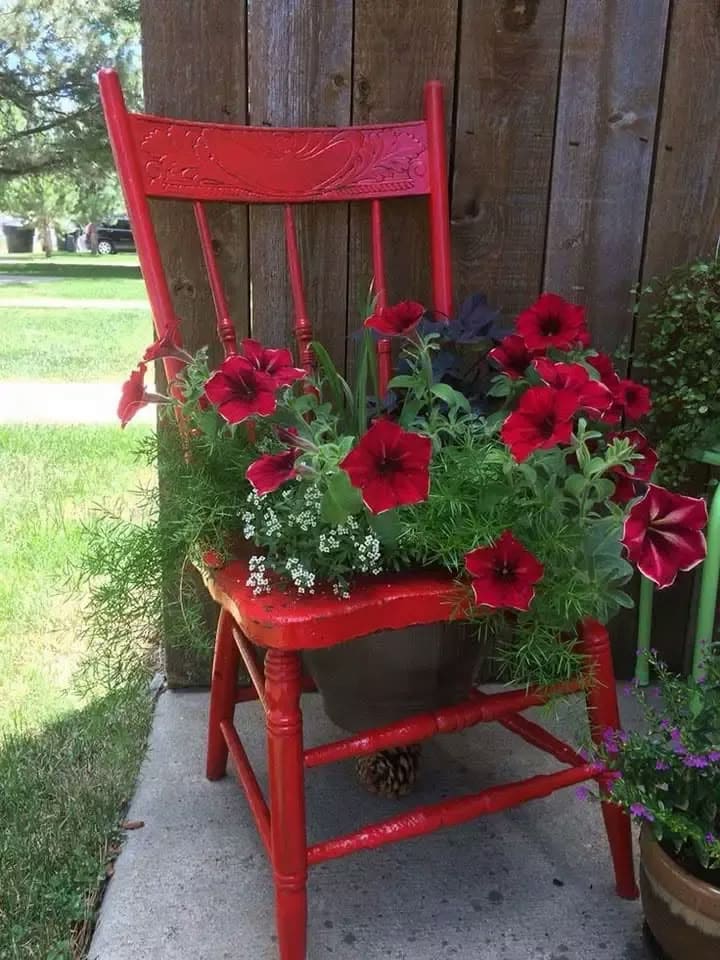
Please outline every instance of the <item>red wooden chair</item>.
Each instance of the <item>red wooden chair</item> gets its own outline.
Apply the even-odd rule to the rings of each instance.
[[[368,580],[343,601],[321,592],[309,598],[253,596],[247,585],[246,564],[235,560],[211,579],[208,587],[220,607],[210,700],[207,775],[212,780],[224,776],[229,753],[271,862],[275,881],[280,960],[303,960],[306,955],[306,879],[308,866],[425,833],[538,798],[573,784],[595,779],[604,793],[609,786],[604,770],[521,714],[527,707],[543,704],[559,692],[585,694],[593,737],[599,742],[605,729],[620,726],[607,631],[596,621],[580,624],[577,641],[588,662],[586,676],[552,689],[513,690],[489,695],[475,691],[466,702],[311,749],[303,749],[301,651],[340,643],[376,631],[447,621],[454,606],[452,578],[426,572]],[[371,203],[371,239],[376,290],[381,304],[385,301],[381,209],[383,198],[423,195],[429,200],[434,308],[449,316],[452,306],[443,91],[438,81],[425,85],[425,119],[409,123],[343,128],[272,129],[182,121],[127,112],[116,73],[105,69],[99,77],[103,107],[159,337],[175,324],[176,318],[149,211],[148,196],[192,201],[216,312],[218,333],[227,355],[236,351],[235,333],[227,308],[202,201],[282,204],[298,347],[302,364],[311,368],[311,325],[307,315],[291,205],[303,202],[365,200]],[[559,771],[435,803],[308,847],[305,835],[305,769],[417,741],[494,720],[562,762]],[[233,723],[235,703],[258,698],[266,715],[269,762],[269,804],[265,798]],[[636,897],[629,819],[617,806],[605,801],[602,806],[619,896]],[[385,383],[390,375],[389,343],[381,340],[377,349]],[[237,686],[240,660],[244,661],[253,686]],[[252,643],[267,648],[263,669],[254,658]],[[168,375],[177,373],[170,360]]]

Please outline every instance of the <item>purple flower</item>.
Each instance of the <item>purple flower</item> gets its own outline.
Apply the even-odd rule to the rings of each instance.
[[[707,676],[703,674],[703,675],[698,676],[696,680],[696,683],[701,685],[707,682]]]
[[[583,801],[587,800],[591,797],[590,791],[587,786],[582,785],[575,787],[575,794],[577,799]]]
[[[702,755],[686,754],[682,759],[683,764],[687,767],[694,768],[704,768],[709,765],[709,761],[707,757]]]
[[[649,822],[653,822],[655,818],[653,814],[645,805],[636,802],[630,805],[630,813],[637,817],[646,820]]]
[[[611,754],[617,754],[619,750],[618,742],[626,743],[629,737],[626,732],[622,730],[616,730],[608,726],[603,732],[602,736],[603,744],[607,752]]]
[[[672,750],[678,755],[683,755],[688,752],[686,746],[682,743],[681,736],[681,732],[679,728],[675,727],[670,730],[670,736],[672,743]]]
[[[660,723],[660,728],[664,730],[665,730],[669,729],[670,725],[670,721],[666,718],[663,718]]]
[[[708,832],[705,836],[705,839],[706,843],[710,844],[714,844],[716,842],[716,838],[714,834],[712,832]]]
[[[716,750],[708,752],[707,756],[708,760],[713,763],[720,761],[720,751]]]
[[[660,759],[656,760],[655,769],[659,771],[666,771],[670,769],[670,765],[665,761]]]

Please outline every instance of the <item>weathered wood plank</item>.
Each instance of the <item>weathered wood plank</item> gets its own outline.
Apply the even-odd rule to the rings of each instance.
[[[674,0],[666,58],[664,91],[642,276],[644,282],[698,256],[713,256],[720,232],[720,189],[718,182],[720,163],[720,23],[717,0]],[[658,593],[655,600],[653,643],[673,669],[687,669],[692,645],[695,574],[685,574],[672,588]],[[638,325],[644,322],[640,315]]]
[[[148,112],[180,118],[246,123],[245,10],[243,3],[229,4],[224,0],[202,0],[179,4],[171,0],[141,0],[145,102]],[[215,317],[191,205],[156,200],[152,205],[164,262],[186,343],[192,349],[210,343],[215,359],[221,355],[215,329]],[[247,209],[241,206],[208,205],[208,216],[232,316],[240,335],[247,335],[249,328],[249,294],[247,240]]]
[[[672,14],[661,121],[643,272],[645,280],[697,256],[713,254],[720,232],[720,12],[717,0],[676,0]]]
[[[666,36],[669,0],[603,0],[568,0],[566,19],[549,214],[544,287],[588,306],[595,342],[611,350],[629,335],[632,322],[632,288],[639,278],[657,112]]]
[[[147,111],[172,117],[246,123],[245,10],[243,3],[228,4],[225,0],[203,0],[179,4],[171,0],[141,0],[145,102]],[[186,344],[192,350],[209,343],[213,360],[219,360],[222,353],[215,331],[215,317],[191,205],[155,200],[151,205],[174,302]],[[208,217],[232,315],[240,336],[249,332],[249,293],[246,207],[208,205]],[[165,644],[165,669],[171,687],[206,683],[210,673],[211,650],[206,655]],[[173,563],[164,572],[165,618],[177,616],[177,571]],[[166,476],[161,462],[159,472],[161,511],[164,507]],[[208,606],[205,611],[209,636],[214,628],[215,612]],[[202,597],[202,585],[189,570],[187,575]]]
[[[353,0],[248,0],[248,68],[250,119],[252,125],[287,126],[314,125],[342,126],[350,123]],[[324,204],[296,209],[296,225],[306,288],[307,307],[317,336],[340,365],[344,362],[347,289],[347,247],[348,213],[347,204]],[[252,285],[252,333],[264,342],[275,346],[292,344],[292,308],[285,251],[281,208],[252,207],[250,211],[250,246]]]
[[[534,299],[540,292],[565,0],[526,1],[496,0],[488,3],[463,3],[462,12],[452,205],[452,236],[457,295],[459,299],[481,290],[510,317]]]
[[[373,0],[355,0],[353,111],[353,123],[377,123],[418,119],[423,113],[423,85],[426,80],[437,79],[445,83],[448,141],[451,133],[456,52],[458,0],[396,0],[392,3],[378,3]],[[410,298],[429,303],[430,286],[427,207],[425,199],[403,199],[382,204],[389,302]],[[349,331],[356,330],[360,323],[358,309],[364,299],[371,276],[369,234],[370,236],[368,204],[353,204],[351,208],[349,285],[348,289]]]

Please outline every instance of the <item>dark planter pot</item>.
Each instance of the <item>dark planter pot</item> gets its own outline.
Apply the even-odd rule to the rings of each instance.
[[[720,888],[693,876],[667,854],[653,838],[650,830],[644,826],[640,839],[641,858],[640,867],[640,886],[643,907],[647,923],[653,936],[669,960],[718,960],[720,956]]]
[[[344,729],[353,732],[394,722],[409,715],[459,703],[469,695],[480,654],[476,631],[463,625],[438,623],[376,633],[329,648],[304,652],[306,665],[322,697],[326,713],[333,722]]]

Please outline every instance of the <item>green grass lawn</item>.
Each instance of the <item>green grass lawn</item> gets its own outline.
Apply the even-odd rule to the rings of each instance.
[[[149,729],[151,705],[147,690],[124,686],[109,694],[99,690],[80,692],[73,679],[85,653],[80,627],[82,598],[67,589],[68,564],[83,551],[83,526],[100,500],[127,507],[129,492],[153,476],[136,462],[133,448],[148,429],[134,424],[124,432],[114,425],[90,427],[0,426],[0,788],[0,960],[74,960],[84,956],[110,854],[118,839],[118,825],[124,805],[131,795]],[[78,381],[123,380],[153,335],[149,310],[2,307],[9,298],[144,299],[144,292],[135,256],[95,258],[61,254],[51,259],[28,256],[0,258],[0,274],[18,281],[0,285],[0,378]]]
[[[149,312],[145,310],[61,308],[3,308],[0,288],[0,380],[94,381],[111,380],[122,382],[137,363],[144,349],[153,338],[152,323]]]
[[[107,299],[146,300],[145,290],[136,256],[131,254],[120,254],[108,257],[95,257],[60,253],[50,259],[35,255],[0,256],[0,309],[4,298],[32,298]]]
[[[82,654],[73,637],[79,611],[65,596],[65,566],[81,549],[83,524],[99,501],[123,502],[140,483],[152,479],[148,469],[137,464],[134,451],[139,438],[149,431],[137,424],[122,431],[116,426],[12,426],[0,426],[0,649],[0,733],[16,725],[39,724],[78,703],[69,690],[71,677]]]
[[[135,425],[122,432],[116,426],[96,427],[0,426],[0,748],[0,960],[64,960],[79,956],[91,927],[99,879],[104,875],[107,846],[114,838],[122,805],[129,797],[142,755],[150,717],[150,700],[145,690],[122,689],[109,696],[81,699],[71,681],[84,652],[78,637],[79,603],[65,591],[67,564],[81,552],[83,525],[100,499],[121,505],[140,482],[151,479],[148,469],[137,464],[132,450],[146,428]]]
[[[4,960],[76,960],[85,957],[101,890],[111,861],[120,841],[119,820],[124,803],[130,798],[144,750],[153,706],[146,690],[130,689],[100,698],[33,733],[9,735],[0,746],[0,956]]]

